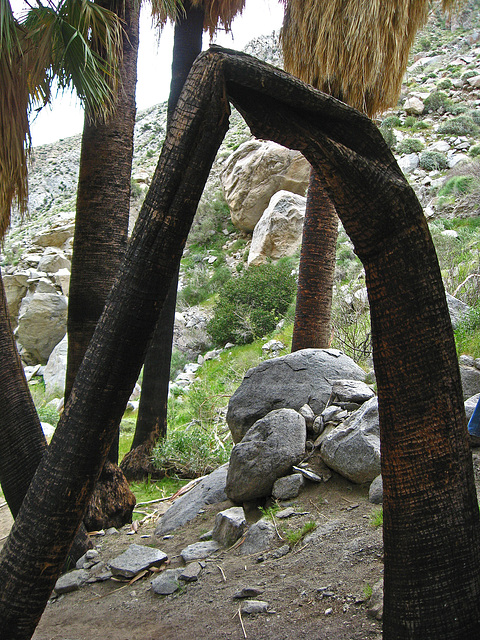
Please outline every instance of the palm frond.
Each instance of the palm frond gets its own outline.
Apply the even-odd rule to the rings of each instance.
[[[230,31],[233,19],[237,14],[241,14],[244,8],[246,0],[190,0],[191,4],[196,7],[202,7],[205,13],[204,26],[204,30],[209,32],[211,37],[220,28]],[[162,27],[169,18],[173,23],[181,16],[184,9],[182,3],[177,0],[152,0],[152,13],[156,16],[157,23]]]
[[[28,194],[27,177],[27,160],[26,153],[30,143],[30,136],[27,111],[29,98],[25,80],[25,70],[22,57],[22,41],[24,34],[14,17],[8,0],[0,0],[0,87],[0,129],[1,133],[0,146],[0,241],[9,227],[11,206],[14,200],[22,213],[26,210]]]
[[[357,108],[371,116],[395,104],[399,95],[408,60],[408,55],[417,31],[426,22],[430,4],[429,0],[327,0],[283,0],[286,6],[281,38],[286,69],[301,79]],[[443,9],[453,9],[457,0],[443,0]]]
[[[27,178],[27,157],[31,143],[28,114],[35,105],[44,106],[50,99],[53,79],[57,77],[60,90],[73,86],[92,118],[106,117],[114,107],[119,79],[118,69],[123,49],[123,33],[118,17],[90,0],[62,0],[56,10],[50,1],[46,7],[40,3],[19,20],[14,19],[9,0],[0,0],[0,120],[0,130],[2,134],[0,141],[0,241],[9,226],[12,202],[16,204],[20,212],[26,212],[28,195]]]

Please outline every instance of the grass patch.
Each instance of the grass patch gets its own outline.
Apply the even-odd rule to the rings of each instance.
[[[317,525],[315,521],[308,521],[299,529],[289,529],[285,530],[282,534],[286,540],[292,547],[299,543],[308,533],[310,533],[316,529]]]
[[[378,508],[373,510],[370,517],[370,522],[373,527],[376,528],[383,526],[383,509],[384,508],[380,507]]]

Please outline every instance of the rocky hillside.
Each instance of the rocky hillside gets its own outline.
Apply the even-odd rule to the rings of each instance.
[[[471,0],[457,17],[446,20],[434,12],[430,21],[415,43],[398,106],[378,119],[378,125],[419,197],[429,220],[441,259],[445,258],[445,282],[448,290],[470,304],[476,304],[478,296],[477,278],[470,275],[478,271],[478,258],[471,250],[479,238],[459,235],[457,218],[476,218],[480,192],[479,166],[480,144],[480,1]],[[34,149],[30,170],[29,218],[22,223],[16,216],[3,248],[2,266],[13,326],[17,327],[19,314],[25,319],[44,311],[48,330],[55,326],[55,333],[40,350],[31,344],[33,336],[38,343],[38,330],[17,328],[17,337],[27,363],[46,362],[49,353],[64,333],[80,145],[80,135]],[[241,116],[234,109],[229,131],[221,147],[203,195],[191,241],[202,244],[202,251],[185,256],[181,283],[185,290],[200,290],[205,281],[219,276],[218,269],[228,267],[233,276],[242,271],[247,262],[257,263],[263,260],[255,236],[261,225],[244,224],[245,197],[229,193],[231,184],[243,181],[243,194],[252,190],[244,182],[254,163],[258,182],[265,182],[269,171],[277,172],[279,152],[258,143],[244,147],[251,135]],[[348,335],[351,325],[368,322],[362,269],[345,234],[341,231],[338,249],[335,324],[340,348],[348,348],[353,356],[368,356],[368,347],[362,346],[362,339]],[[165,134],[166,104],[161,104],[139,113],[135,129],[135,149],[132,177],[132,226],[152,176]],[[179,341],[181,349],[194,346],[191,356],[209,347],[205,315],[191,310],[199,296],[184,296],[181,321],[187,331]],[[276,34],[251,41],[246,51],[273,64],[282,64]],[[265,198],[265,208],[279,189],[296,192],[295,207],[300,207],[305,185],[289,178],[255,198]],[[281,251],[290,255],[298,245],[301,214],[295,213],[294,247],[282,247]],[[283,159],[286,176],[295,162],[289,157]],[[254,227],[255,257],[251,255],[251,233]],[[235,227],[227,220],[228,212],[223,196],[227,202]],[[223,181],[224,197],[221,193],[220,174],[228,175]],[[274,231],[264,244],[268,246],[274,236]],[[469,230],[476,233],[476,223],[471,224]],[[281,252],[269,255],[276,261]]]

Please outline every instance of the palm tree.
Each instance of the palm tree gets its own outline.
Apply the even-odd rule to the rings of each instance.
[[[128,479],[141,479],[149,475],[154,476],[160,472],[151,463],[151,452],[159,438],[165,437],[167,430],[167,413],[168,393],[178,279],[178,273],[172,282],[170,291],[153,335],[144,364],[142,390],[135,433],[129,453],[122,460],[121,467]],[[168,127],[182,89],[194,60],[202,52],[202,31],[209,31],[211,37],[221,25],[227,32],[231,27],[231,23],[234,17],[243,10],[246,0],[185,0],[183,4],[183,11],[172,14],[171,10],[160,3],[153,8],[160,27],[170,18],[175,22],[175,28],[172,67],[172,78],[168,103],[167,122]]]
[[[228,99],[239,109],[255,134],[287,146],[301,148],[323,182],[364,265],[371,307],[374,350],[380,408],[384,486],[385,587],[384,640],[461,640],[478,637],[480,630],[480,523],[454,339],[437,258],[421,206],[376,127],[361,113],[250,57],[216,49],[197,60],[180,99],[152,181],[121,268],[80,369],[62,419],[25,498],[12,531],[0,555],[0,635],[7,640],[29,639],[35,628],[115,434],[119,418],[136,381],[158,313],[168,293],[207,176],[228,124]]]
[[[0,72],[2,79],[2,91],[0,95],[0,121],[2,125],[2,140],[0,146],[0,240],[9,225],[12,201],[16,200],[20,210],[25,208],[27,195],[26,178],[29,131],[28,112],[38,101],[49,101],[52,82],[56,77],[61,88],[75,86],[80,97],[96,116],[106,116],[113,106],[117,75],[111,61],[118,57],[118,46],[121,29],[116,17],[89,2],[62,2],[57,9],[41,6],[33,8],[19,22],[14,18],[8,1],[0,0]],[[0,330],[2,345],[1,379],[1,405],[5,408],[1,426],[3,446],[0,458],[0,482],[12,514],[16,516],[32,478],[46,448],[46,442],[25,379],[8,320],[2,283],[0,283]],[[77,537],[72,555],[75,561],[90,545],[83,528]],[[91,47],[95,39],[104,44],[104,56],[94,53]]]
[[[417,31],[427,18],[430,3],[426,0],[393,0],[366,2],[359,0],[283,0],[286,6],[281,38],[286,70],[319,89],[336,97],[370,116],[395,105],[398,99],[410,49]],[[292,351],[308,347],[326,348],[331,340],[330,321],[338,221],[332,202],[325,193],[319,178],[312,173],[308,193],[301,254]],[[445,10],[454,4],[454,0],[443,0]]]
[[[127,242],[134,129],[136,108],[135,100],[140,3],[135,0],[103,0],[97,4],[118,15],[123,24],[123,54],[120,65],[121,89],[113,112],[106,121],[96,121],[90,110],[86,109],[81,149],[68,313],[68,350],[65,401],[69,396],[74,380],[119,267]],[[131,521],[135,498],[118,466],[118,437],[113,446],[85,517],[86,529],[95,530],[114,526],[119,527]]]

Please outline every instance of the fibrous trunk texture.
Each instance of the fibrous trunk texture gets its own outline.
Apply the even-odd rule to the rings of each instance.
[[[331,316],[332,296],[335,270],[336,242],[338,234],[338,220],[333,203],[325,192],[320,178],[312,168],[308,190],[301,250],[293,337],[291,352],[306,348],[328,348],[331,340]]]
[[[384,639],[459,640],[478,637],[480,630],[480,527],[457,358],[441,276],[431,238],[420,205],[376,127],[365,116],[277,70],[247,56],[214,48],[197,60],[184,89],[123,264],[78,375],[59,427],[30,487],[11,534],[0,555],[0,636],[5,639],[30,637],[51,590],[113,438],[118,421],[137,378],[147,343],[176,269],[206,178],[228,124],[228,98],[241,111],[254,134],[302,151],[317,172],[322,174],[327,191],[366,269],[372,316],[372,327],[380,413],[384,486],[385,590]]]

